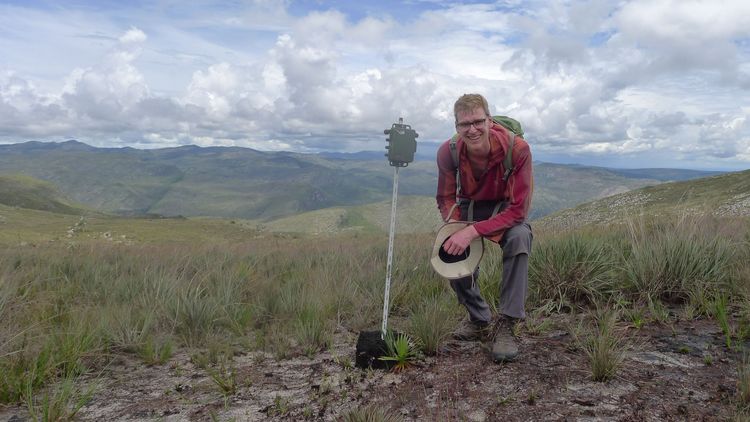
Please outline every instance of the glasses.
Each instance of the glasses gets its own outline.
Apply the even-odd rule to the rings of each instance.
[[[465,131],[469,130],[471,126],[473,126],[478,129],[480,129],[480,126],[484,124],[486,120],[486,116],[485,118],[480,119],[469,122],[456,123],[457,130],[458,129],[462,131]]]

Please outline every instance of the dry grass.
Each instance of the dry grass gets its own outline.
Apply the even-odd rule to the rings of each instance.
[[[360,234],[310,237],[283,235],[239,239],[226,242],[209,236],[208,241],[129,244],[95,240],[0,249],[0,373],[0,403],[16,402],[60,380],[102,368],[111,354],[129,353],[151,366],[166,363],[174,352],[183,348],[209,350],[212,344],[250,343],[279,357],[313,355],[328,347],[336,330],[358,331],[380,327],[386,259],[386,235]],[[680,296],[687,302],[699,302],[694,293],[701,287],[711,291],[726,286],[726,307],[747,313],[750,281],[744,263],[750,254],[748,224],[733,220],[732,233],[722,232],[722,219],[708,219],[701,223],[652,221],[630,230],[614,228],[564,234],[536,233],[531,265],[529,310],[543,314],[578,309],[588,312],[592,302],[620,300],[629,323],[644,325],[643,308],[664,309],[664,301]],[[392,279],[391,328],[411,334],[427,354],[436,352],[461,313],[447,282],[432,272],[427,259],[433,240],[431,235],[397,236]],[[581,348],[602,364],[595,378],[611,377],[621,343],[612,328],[611,318],[599,321],[600,341]],[[502,263],[498,248],[492,248],[483,262],[479,283],[491,302],[496,300]],[[666,268],[673,272],[658,283],[636,278],[653,273],[639,268]],[[700,258],[701,265],[679,270],[673,266]]]

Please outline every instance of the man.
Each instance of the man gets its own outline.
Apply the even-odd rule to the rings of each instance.
[[[505,183],[504,178],[504,161],[513,133],[491,120],[487,100],[479,94],[465,94],[458,99],[453,107],[458,137],[455,147],[458,153],[458,171],[460,184],[456,180],[457,174],[450,148],[450,140],[442,144],[437,153],[437,161],[439,172],[436,201],[444,220],[468,221],[470,208],[475,223],[453,234],[444,244],[443,249],[452,256],[462,254],[473,239],[480,236],[499,244],[503,252],[503,268],[498,315],[493,324],[490,308],[481,295],[477,284],[478,270],[471,276],[451,281],[451,286],[456,293],[458,300],[468,311],[468,317],[453,336],[461,340],[492,340],[492,359],[497,362],[513,360],[518,354],[518,347],[511,329],[517,320],[525,317],[524,307],[528,281],[528,256],[531,248],[532,232],[526,220],[530,207],[533,182],[531,153],[528,144],[521,137],[515,136],[512,154],[512,172]],[[499,202],[499,212],[493,214]]]

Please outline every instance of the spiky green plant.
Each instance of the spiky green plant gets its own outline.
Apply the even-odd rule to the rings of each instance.
[[[221,393],[226,397],[234,395],[237,390],[237,371],[234,365],[229,360],[222,360],[217,367],[208,367],[206,370],[213,383],[217,386]]]
[[[388,355],[379,357],[379,360],[389,362],[393,362],[392,370],[398,372],[403,370],[409,367],[417,360],[418,356],[415,345],[407,335],[402,333],[395,335],[391,332],[387,332],[385,339]]]

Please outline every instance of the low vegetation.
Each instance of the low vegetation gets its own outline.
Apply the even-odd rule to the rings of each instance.
[[[0,249],[0,374],[0,403],[27,402],[32,415],[49,413],[73,415],[87,395],[70,384],[80,375],[104,369],[116,355],[127,354],[142,360],[144,365],[164,365],[175,350],[186,350],[205,368],[222,394],[229,396],[238,388],[231,360],[233,350],[253,348],[269,351],[279,358],[315,354],[329,347],[335,333],[380,328],[387,237],[377,234],[340,234],[334,237],[306,237],[236,233],[224,242],[206,229],[206,241],[116,243],[94,237],[21,246],[15,244]],[[530,264],[529,309],[538,321],[558,313],[596,315],[578,334],[580,350],[590,359],[593,379],[606,380],[615,377],[628,343],[621,335],[623,327],[636,327],[680,317],[714,318],[727,335],[726,347],[741,347],[750,322],[750,229],[747,220],[712,217],[633,219],[630,224],[557,233],[536,231]],[[397,236],[393,275],[391,317],[393,328],[408,335],[394,340],[393,358],[409,363],[417,354],[436,355],[463,313],[447,283],[434,274],[428,263],[432,235]],[[497,296],[501,258],[499,248],[488,248],[479,280],[480,288],[493,298]],[[356,420],[380,412],[375,408],[353,412],[347,420]],[[742,401],[747,404],[745,387],[741,387]],[[130,219],[132,225],[153,223]]]
[[[617,328],[618,316],[617,312],[611,309],[606,308],[602,310],[596,310],[586,325],[582,325],[573,330],[577,345],[584,353],[588,359],[591,376],[594,381],[607,381],[615,377],[625,357],[625,353],[628,345],[627,340],[622,330]]]

